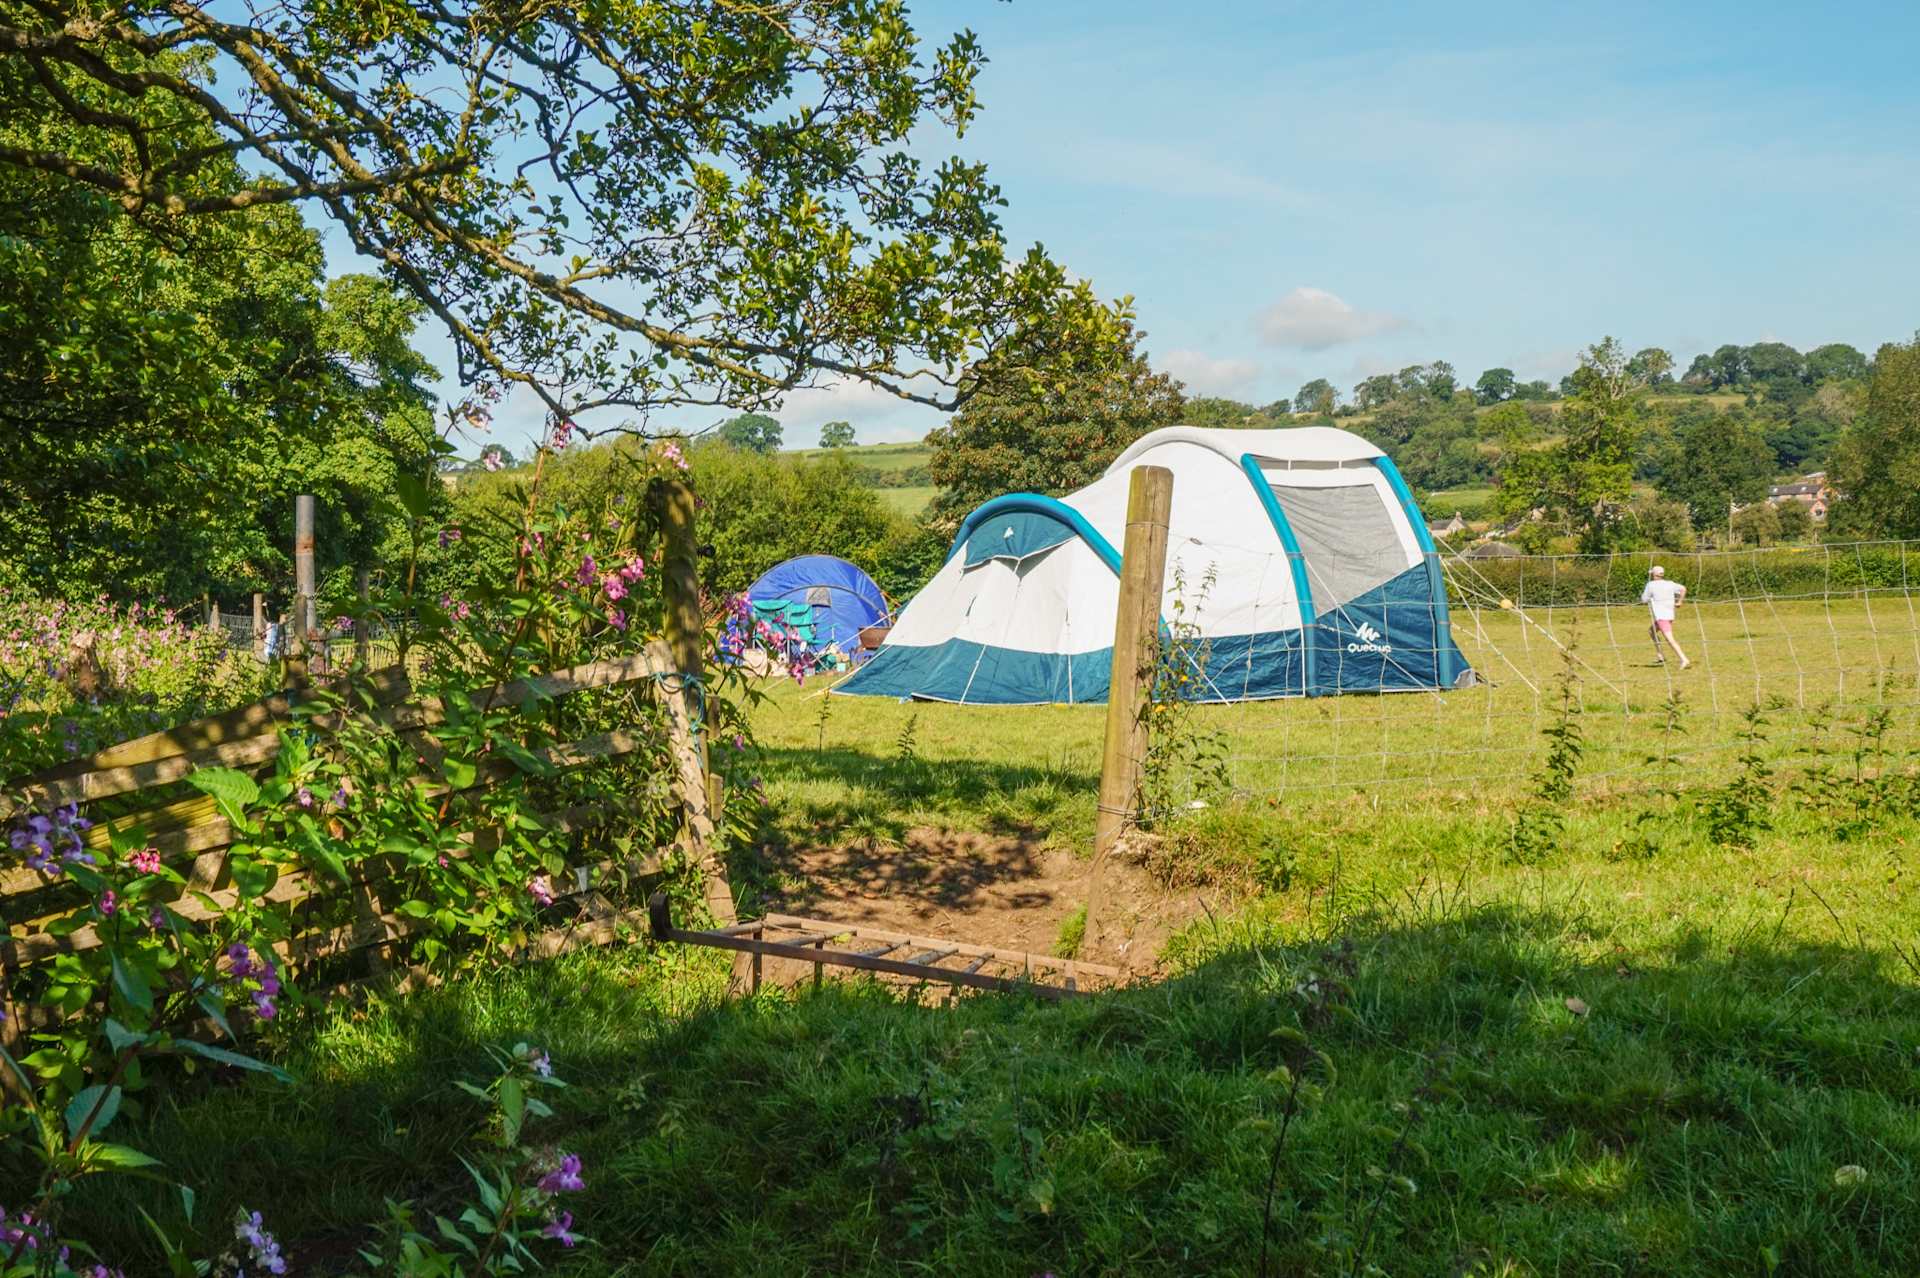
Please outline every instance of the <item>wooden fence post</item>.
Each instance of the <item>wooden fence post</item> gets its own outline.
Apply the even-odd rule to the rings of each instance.
[[[364,672],[370,664],[370,654],[368,630],[369,624],[367,608],[370,598],[370,570],[363,566],[356,571],[356,583],[361,615],[354,623],[354,664]]]
[[[295,499],[294,557],[296,581],[291,621],[291,633],[288,637],[288,678],[290,684],[303,685],[308,681],[309,667],[308,647],[315,588],[314,547],[315,498],[310,495],[298,495]]]
[[[252,635],[254,655],[264,658],[264,642],[266,631],[265,596],[263,592],[255,591],[252,596],[253,612]]]
[[[1164,581],[1173,480],[1170,469],[1143,465],[1132,470],[1114,638],[1094,847],[1084,929],[1085,944],[1097,944],[1103,905],[1103,874],[1106,858],[1128,825],[1137,820],[1141,770],[1146,751],[1153,654],[1156,643]]]
[[[662,573],[667,651],[680,686],[666,690],[677,786],[683,817],[683,833],[689,859],[704,871],[708,909],[719,926],[736,923],[738,914],[719,851],[708,779],[708,744],[705,733],[705,689],[702,681],[705,631],[699,596],[694,494],[685,481],[659,480],[650,494],[661,522],[664,542]],[[745,955],[736,960],[736,975],[743,964]]]

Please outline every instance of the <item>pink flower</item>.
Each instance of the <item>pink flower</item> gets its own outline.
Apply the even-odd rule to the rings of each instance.
[[[630,584],[638,581],[644,576],[644,560],[637,555],[631,558],[627,565],[619,570],[620,576]]]
[[[115,892],[110,889],[102,894],[98,907],[100,913],[104,916],[112,916],[118,908],[118,900]]]
[[[527,891],[539,906],[551,906],[556,899],[549,876],[544,873],[531,877],[527,884]]]
[[[571,419],[566,419],[557,423],[553,428],[551,446],[556,452],[567,448],[576,425]]]
[[[504,464],[499,449],[488,449],[482,456],[482,463],[489,472],[496,472],[502,469]]]
[[[128,862],[136,872],[147,874],[157,873],[161,867],[161,858],[157,850],[150,847],[131,853],[128,858]]]
[[[593,584],[598,576],[598,568],[592,555],[588,554],[582,561],[576,574],[576,578],[581,585],[589,586]]]
[[[627,616],[623,609],[609,607],[606,612],[606,620],[613,629],[624,631],[627,625]]]
[[[617,601],[623,598],[627,592],[627,587],[620,575],[616,573],[608,573],[602,579],[602,587],[608,599]]]

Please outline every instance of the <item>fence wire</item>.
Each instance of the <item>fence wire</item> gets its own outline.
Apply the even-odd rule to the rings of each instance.
[[[1453,638],[1476,677],[1469,686],[1442,692],[1351,694],[1209,707],[1197,724],[1224,744],[1226,785],[1241,801],[1311,802],[1358,795],[1370,804],[1500,802],[1526,790],[1546,751],[1541,731],[1557,719],[1563,688],[1576,708],[1584,743],[1577,783],[1582,795],[1642,787],[1699,787],[1728,779],[1751,749],[1781,773],[1818,765],[1884,770],[1920,760],[1920,611],[1912,597],[1920,543],[1880,542],[1772,550],[1701,551],[1681,555],[1523,556],[1478,561],[1444,553]],[[1674,631],[1692,666],[1656,649],[1639,590],[1655,561],[1689,591]],[[1204,777],[1174,791],[1182,803],[1202,797]],[[1746,714],[1759,706],[1762,723],[1750,729]]]

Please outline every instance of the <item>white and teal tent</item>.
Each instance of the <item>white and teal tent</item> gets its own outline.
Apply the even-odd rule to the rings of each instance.
[[[1426,523],[1389,457],[1357,435],[1324,426],[1261,431],[1175,427],[1153,432],[1130,446],[1095,483],[1062,498],[1013,493],[984,503],[962,523],[944,566],[901,613],[886,642],[838,692],[993,705],[1104,701],[1107,692],[1130,472],[1138,465],[1164,466],[1174,475],[1163,619],[1184,602],[1183,622],[1197,626],[1202,700],[1232,701],[1291,696],[1451,688],[1472,677],[1450,635],[1444,579]]]

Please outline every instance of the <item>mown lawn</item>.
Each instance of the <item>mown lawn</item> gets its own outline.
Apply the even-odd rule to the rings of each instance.
[[[457,1211],[480,1111],[452,1082],[488,1072],[487,1046],[539,1043],[571,1084],[545,1137],[584,1156],[588,1189],[572,1207],[592,1245],[555,1261],[560,1274],[1262,1274],[1290,1274],[1911,1274],[1920,1271],[1920,917],[1910,864],[1920,821],[1904,735],[1859,758],[1858,723],[1884,705],[1909,734],[1912,686],[1889,619],[1805,602],[1695,613],[1713,679],[1691,684],[1592,637],[1625,633],[1632,611],[1581,621],[1583,754],[1567,801],[1532,801],[1559,650],[1496,611],[1455,622],[1477,665],[1503,650],[1509,676],[1468,693],[1217,707],[1198,718],[1226,735],[1242,783],[1163,826],[1148,865],[1170,884],[1202,884],[1217,908],[1170,943],[1167,980],[1055,1007],[1004,995],[927,1006],[857,983],[727,1002],[717,956],[631,945],[471,976],[422,995],[286,1019],[270,1045],[301,1083],[191,1082],[117,1132],[200,1189],[199,1225],[216,1239],[238,1205],[263,1212],[316,1273],[336,1272],[388,1197]],[[823,697],[780,684],[756,714],[769,800],[759,839],[887,844],[920,823],[1083,846],[1091,828],[1100,707],[971,708]],[[109,1257],[151,1268],[136,1203],[179,1228],[178,1203],[157,1187],[97,1181],[70,1203]],[[1522,809],[1557,818],[1543,844],[1517,855],[1509,836]],[[1758,695],[1768,722],[1744,747],[1727,734]],[[1310,1087],[1274,1156],[1292,1078]],[[1686,732],[1668,734],[1663,703],[1683,686]],[[1741,810],[1725,783],[1744,773],[1761,797]],[[754,856],[742,850],[736,881],[753,909]],[[1482,740],[1500,749],[1496,767],[1471,756]]]
[[[389,1195],[452,1206],[465,1184],[457,1156],[477,1112],[451,1080],[485,1073],[487,1044],[541,1043],[571,1084],[549,1138],[586,1158],[588,1189],[574,1211],[595,1242],[560,1271],[584,1274],[1256,1274],[1265,1186],[1290,1068],[1313,1086],[1278,1158],[1269,1272],[1338,1275],[1370,1263],[1387,1273],[1910,1274],[1920,1269],[1920,985],[1901,953],[1918,923],[1907,859],[1920,826],[1892,812],[1844,844],[1788,802],[1748,851],[1690,837],[1629,860],[1608,840],[1634,823],[1613,809],[1575,812],[1565,848],[1538,865],[1512,864],[1485,822],[1441,816],[1362,828],[1262,826],[1241,906],[1176,938],[1170,980],[1057,1007],[999,995],[925,1008],[858,985],[724,1003],[710,957],[634,946],[476,977],[403,1001],[329,1014],[284,1046],[301,1086],[229,1085],[163,1105],[122,1137],[166,1156],[171,1171],[203,1185],[200,1220],[222,1223],[239,1203],[261,1211],[308,1255],[345,1256],[352,1223],[375,1218]],[[108,1255],[141,1254],[127,1187],[100,1182],[72,1206],[101,1222]]]

